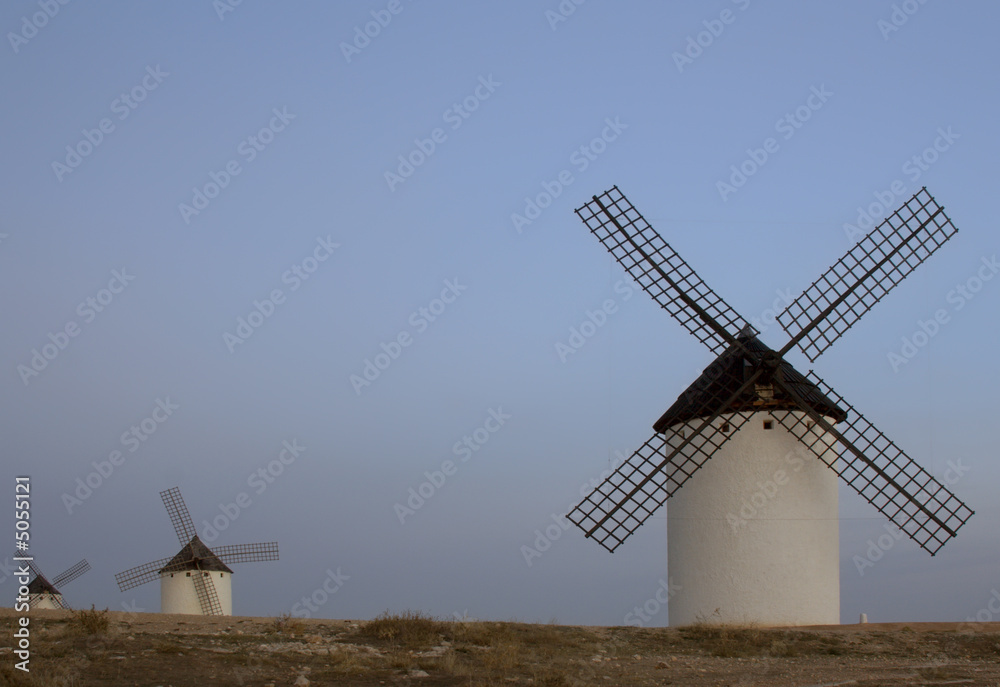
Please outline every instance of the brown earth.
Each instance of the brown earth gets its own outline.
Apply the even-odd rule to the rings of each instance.
[[[773,629],[695,626],[686,628],[581,627],[511,623],[438,621],[415,613],[369,621],[278,618],[215,617],[109,612],[38,611],[31,614],[31,673],[16,670],[11,648],[17,615],[12,609],[0,609],[0,685],[43,687],[137,686],[188,687],[215,685],[254,687],[304,685],[542,685],[746,685],[791,686],[976,685],[1000,687],[1000,623],[900,623]]]

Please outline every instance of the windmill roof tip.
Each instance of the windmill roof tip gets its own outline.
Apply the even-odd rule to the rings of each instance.
[[[200,570],[225,572],[234,573],[214,552],[206,546],[196,534],[159,572],[175,572],[181,570]]]
[[[747,324],[737,337],[744,349],[733,345],[718,356],[652,426],[656,432],[663,433],[673,426],[686,423],[695,419],[711,417],[723,400],[732,396],[745,382],[748,371],[765,355],[774,351],[758,339],[756,331]],[[795,392],[813,409],[837,422],[847,419],[847,412],[838,406],[811,381],[799,372],[789,363],[782,359],[779,364],[779,369],[787,385],[794,387]],[[793,398],[783,397],[775,388],[775,395],[766,405],[758,407],[760,411],[777,410],[800,410]],[[727,409],[723,409],[723,413],[749,410],[758,398],[756,388],[749,388]]]

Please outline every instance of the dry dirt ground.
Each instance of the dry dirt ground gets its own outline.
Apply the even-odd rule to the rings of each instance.
[[[0,685],[57,687],[128,686],[197,687],[216,685],[255,687],[305,685],[512,685],[760,685],[777,686],[976,685],[1000,687],[1000,623],[971,624],[909,623],[832,626],[794,629],[581,627],[511,623],[441,621],[410,613],[365,621],[277,618],[213,617],[107,612],[38,611],[32,614],[31,674],[15,670],[11,648],[16,615],[12,609],[0,609]]]

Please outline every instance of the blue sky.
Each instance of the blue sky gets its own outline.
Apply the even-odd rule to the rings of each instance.
[[[234,612],[251,616],[290,612],[334,572],[349,578],[313,615],[352,618],[408,608],[449,616],[615,625],[655,594],[666,573],[666,526],[662,512],[612,556],[572,528],[527,564],[524,553],[621,454],[628,455],[650,435],[650,426],[711,360],[710,354],[632,283],[571,211],[615,183],[713,288],[746,318],[759,317],[783,292],[797,295],[856,242],[857,212],[902,187],[893,208],[926,184],[961,232],[815,363],[815,370],[911,455],[978,513],[934,559],[908,540],[896,541],[862,576],[856,562],[885,531],[881,515],[842,486],[842,619],[961,620],[984,608],[1000,584],[996,532],[996,319],[1000,280],[983,281],[971,298],[954,296],[999,252],[991,196],[998,173],[996,5],[989,3],[894,3],[611,2],[559,3],[244,3],[231,7],[206,1],[183,3],[6,3],[0,11],[2,87],[0,297],[4,477],[32,476],[34,552],[52,574],[86,556],[95,568],[66,591],[71,604],[159,609],[156,584],[120,594],[112,575],[179,549],[157,492],[180,486],[200,532],[213,518],[226,525],[216,544],[278,540],[282,562],[242,565],[234,578]],[[888,359],[941,308],[950,318],[906,364],[893,366]],[[609,299],[614,311],[578,351],[561,357],[557,346]],[[114,469],[77,505],[66,500],[105,461]],[[761,149],[768,156],[737,189],[719,187]],[[400,508],[429,479],[442,484],[400,523]],[[556,196],[526,224],[513,217],[546,192]],[[762,337],[777,348],[787,337],[774,325]],[[60,350],[31,369],[34,350]],[[246,505],[234,519],[224,513],[243,494]],[[809,361],[794,351],[789,361],[805,372]],[[284,441],[306,449],[282,454]],[[665,609],[648,624],[667,624]]]

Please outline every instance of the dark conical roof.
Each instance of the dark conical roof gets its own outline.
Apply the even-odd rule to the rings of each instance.
[[[653,427],[659,433],[666,431],[669,427],[696,419],[710,417],[716,406],[735,393],[753,371],[760,360],[773,351],[748,331],[737,336],[746,351],[734,345],[725,351],[679,396],[677,400],[657,421]],[[783,359],[777,367],[784,381],[796,391],[813,409],[837,422],[845,420],[848,414],[826,396],[811,382]],[[774,397],[761,404],[760,411],[775,409],[797,410],[798,406],[778,388],[774,387]],[[725,413],[744,409],[758,399],[757,391],[751,386]]]
[[[46,579],[40,575],[36,575],[34,579],[28,584],[28,594],[47,594],[58,595],[61,593]]]
[[[183,547],[159,572],[175,572],[179,570],[199,570],[229,572],[234,572],[227,566],[195,535],[188,544]]]

